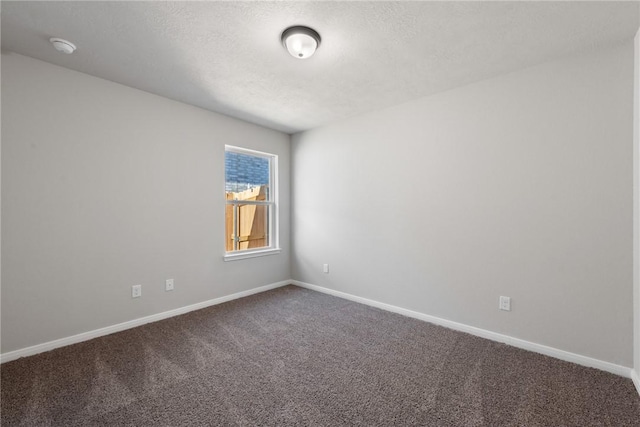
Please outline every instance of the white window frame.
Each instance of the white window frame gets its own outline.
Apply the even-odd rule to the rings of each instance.
[[[269,160],[269,195],[270,200],[264,201],[239,201],[225,200],[225,213],[227,205],[242,204],[247,205],[259,205],[268,206],[269,211],[268,216],[268,228],[267,232],[268,240],[268,246],[252,249],[226,251],[226,242],[223,242],[224,256],[224,261],[230,261],[263,256],[277,254],[281,252],[279,244],[279,202],[278,195],[279,191],[278,176],[278,156],[275,154],[263,152],[236,146],[225,145],[225,160],[226,158],[226,152],[231,152],[265,158]],[[225,178],[224,182],[225,188],[223,194],[226,194],[226,163],[224,164]]]

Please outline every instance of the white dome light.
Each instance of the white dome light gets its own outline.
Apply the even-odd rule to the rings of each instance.
[[[74,52],[76,50],[76,46],[72,43],[66,40],[58,38],[51,38],[50,41],[53,45],[55,49],[66,54],[70,54]]]
[[[298,59],[306,59],[313,55],[320,44],[321,39],[319,34],[311,28],[300,26],[294,26],[286,29],[282,34],[281,40],[284,46],[292,56]]]

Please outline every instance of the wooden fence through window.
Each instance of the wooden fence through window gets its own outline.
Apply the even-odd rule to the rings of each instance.
[[[234,240],[237,236],[238,245],[236,250],[264,247],[268,245],[267,227],[268,213],[269,206],[244,204],[227,204],[225,217],[226,251],[234,251]],[[265,185],[238,192],[226,192],[226,200],[251,201],[266,201],[266,186]],[[236,230],[234,230],[234,224],[235,222]]]

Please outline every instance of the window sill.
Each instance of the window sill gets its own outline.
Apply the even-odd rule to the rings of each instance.
[[[232,261],[250,258],[272,255],[279,254],[282,250],[279,248],[268,248],[270,249],[265,249],[250,251],[245,251],[230,253],[225,254],[223,258],[225,262],[226,261]]]

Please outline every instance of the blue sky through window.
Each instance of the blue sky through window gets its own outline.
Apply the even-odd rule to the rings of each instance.
[[[264,157],[250,155],[248,154],[225,151],[225,184],[226,191],[240,192],[250,188],[269,184],[269,160]]]

